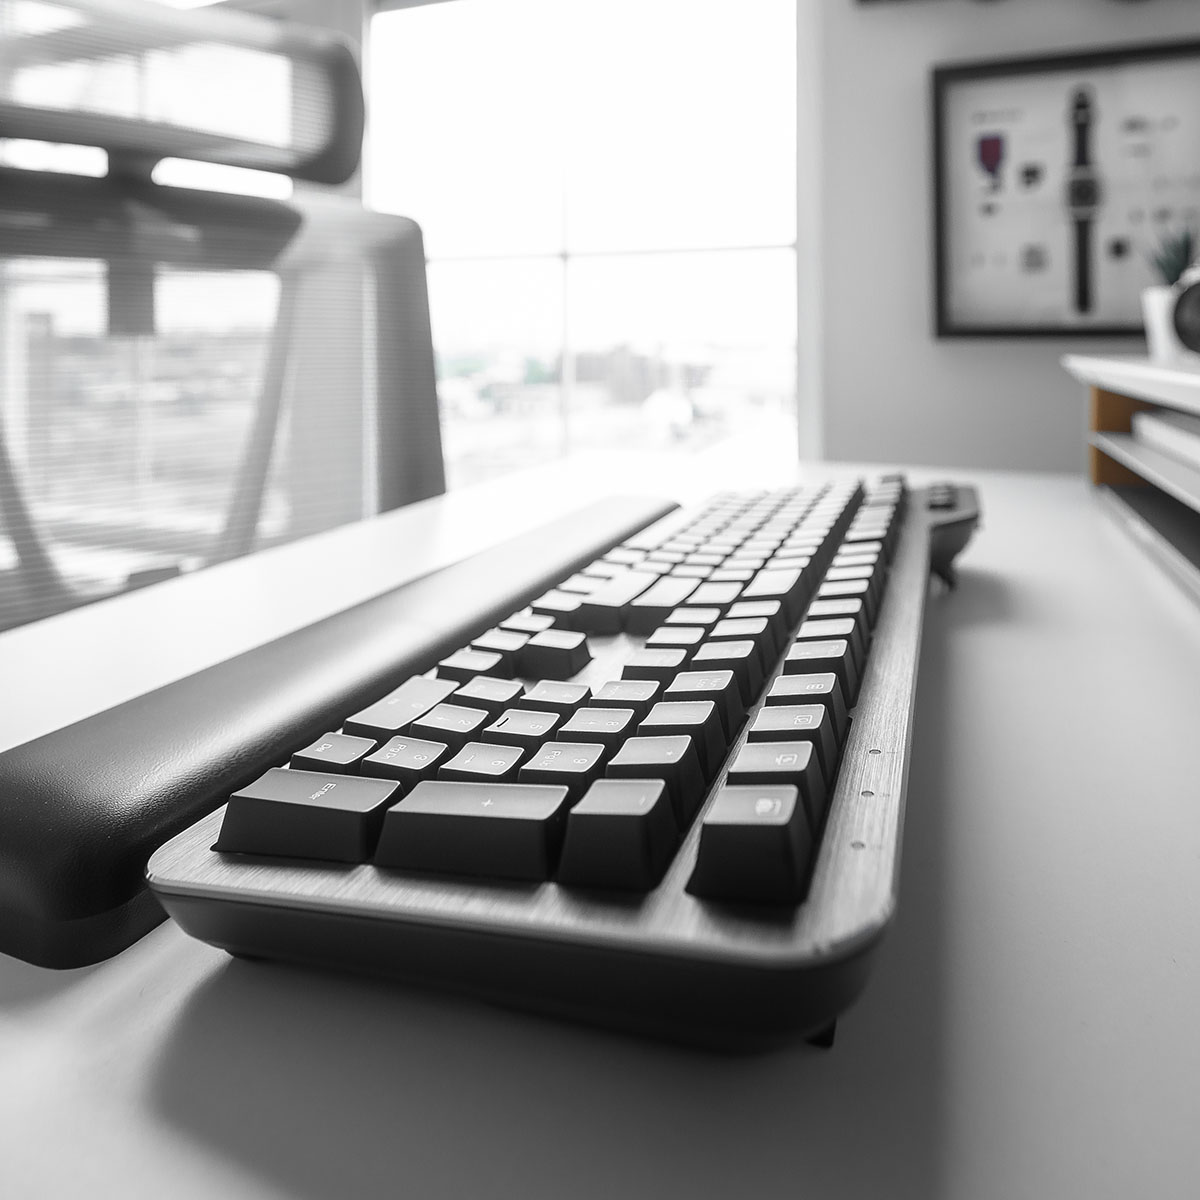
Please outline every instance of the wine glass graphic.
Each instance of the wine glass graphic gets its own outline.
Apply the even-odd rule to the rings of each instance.
[[[977,142],[977,156],[980,165],[990,178],[992,191],[997,191],[1000,187],[999,173],[1004,155],[1004,139],[1002,135],[993,133],[980,136]]]

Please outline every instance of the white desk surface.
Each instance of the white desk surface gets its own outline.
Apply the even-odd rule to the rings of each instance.
[[[0,1195],[7,1197],[422,1197],[856,1197],[885,1198],[1196,1197],[1200,1185],[1200,789],[1195,768],[1200,710],[1199,614],[1104,517],[1079,477],[958,472],[981,487],[986,525],[962,559],[959,592],[931,595],[922,655],[900,909],[862,1001],[842,1020],[833,1051],[797,1047],[757,1057],[714,1057],[363,980],[236,962],[164,925],[114,961],[62,974],[0,958]],[[739,481],[787,478],[785,449],[743,460]],[[702,459],[690,480],[721,487]]]

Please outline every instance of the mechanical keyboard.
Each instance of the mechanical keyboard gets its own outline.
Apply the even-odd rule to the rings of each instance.
[[[377,973],[593,1023],[713,1046],[759,1046],[799,1035],[823,1043],[863,986],[875,948],[895,909],[918,652],[929,571],[953,582],[952,563],[979,521],[971,488],[909,489],[902,478],[717,496],[684,510],[623,499],[569,518],[242,657],[215,685],[289,690],[286,721],[228,732],[259,695],[226,693],[233,715],[221,736],[238,742],[188,802],[194,811],[225,802],[156,849],[145,870],[153,895],[187,933],[245,957]]]

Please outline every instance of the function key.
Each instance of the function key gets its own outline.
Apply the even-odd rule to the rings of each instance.
[[[568,679],[586,666],[592,658],[585,635],[579,632],[555,629],[533,635],[526,644],[519,660],[521,673],[529,677],[552,679]]]
[[[449,697],[456,689],[456,683],[450,680],[417,677],[410,679],[383,698],[352,716],[343,723],[343,731],[348,734],[379,739],[390,737],[404,729],[415,719]]]
[[[376,743],[374,739],[365,738],[335,733],[327,733],[314,743],[292,755],[289,766],[293,769],[343,774],[352,774],[358,772],[360,761],[374,750]]]
[[[381,867],[533,881],[548,880],[554,868],[567,804],[566,787],[449,781],[425,781],[385,813],[374,861]]]
[[[451,696],[452,702],[473,708],[482,709],[495,716],[514,704],[523,692],[523,685],[519,680],[501,679],[485,676],[477,676],[461,686]]]
[[[689,736],[636,736],[628,739],[606,767],[605,777],[617,779],[661,779],[666,785],[679,828],[687,828],[703,800],[705,787],[704,780],[695,749]]]
[[[606,752],[603,746],[595,743],[555,741],[543,744],[520,768],[519,778],[521,783],[562,785],[567,788],[571,800],[578,800],[602,773]]]
[[[834,580],[822,583],[817,594],[818,599],[859,598],[863,600],[869,621],[873,625],[876,617],[877,605],[868,580]]]
[[[591,705],[597,707],[632,708],[638,721],[644,717],[653,703],[659,698],[663,685],[661,681],[649,679],[626,679],[606,683],[594,691]]]
[[[844,638],[849,642],[856,666],[860,671],[865,654],[865,646],[856,621],[850,617],[838,617],[834,618],[820,618],[803,621],[795,636],[795,641],[822,640]]]
[[[409,791],[424,779],[434,778],[439,764],[447,759],[452,752],[445,743],[409,737],[396,737],[391,739],[377,751],[363,760],[361,766],[361,775],[392,779],[404,784],[404,791]]]
[[[793,904],[799,901],[805,888],[813,852],[813,839],[799,794],[794,786],[735,786],[722,786],[702,822],[696,865],[686,890],[705,898],[724,901]]]
[[[256,781],[234,794],[228,802],[215,848],[221,851],[355,863],[369,859],[386,806],[394,800],[399,787],[395,781],[277,768],[272,768]]]
[[[679,840],[668,793],[662,780],[628,780],[602,779],[593,783],[581,801],[570,810],[556,879],[563,885],[645,891],[659,884]]]
[[[772,633],[772,649],[776,654],[781,650],[789,628],[789,624],[783,610],[782,602],[777,599],[765,600],[740,601],[729,608],[727,615],[728,619],[765,618]]]
[[[678,625],[664,625],[652,632],[646,639],[645,645],[647,649],[664,648],[681,648],[687,651],[695,647],[705,636],[705,629],[701,627],[693,627]]]
[[[516,747],[508,745],[495,745],[472,741],[463,746],[456,755],[438,769],[437,778],[441,780],[472,782],[515,782],[523,751]]]

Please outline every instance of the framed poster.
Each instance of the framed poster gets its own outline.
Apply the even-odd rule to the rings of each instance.
[[[1144,46],[1083,54],[942,66],[932,73],[937,336],[1138,335],[1142,333],[1141,289],[1159,281],[1150,263],[1162,237],[1190,229],[1200,236],[1200,41]]]

